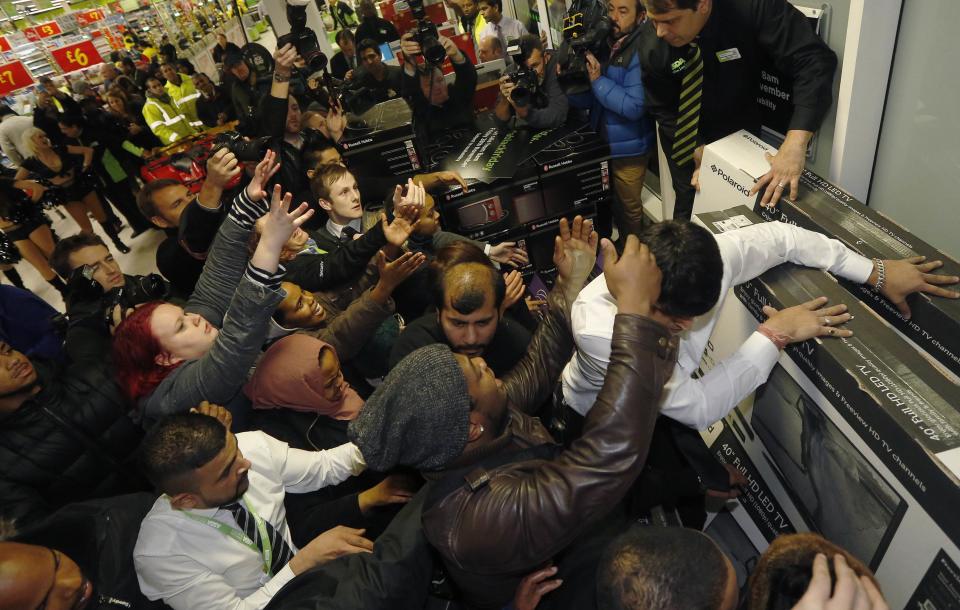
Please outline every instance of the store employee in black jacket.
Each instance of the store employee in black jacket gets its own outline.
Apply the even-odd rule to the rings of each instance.
[[[807,145],[832,104],[832,85],[838,58],[816,35],[804,16],[785,0],[644,0],[649,17],[641,33],[640,58],[648,110],[659,123],[661,139],[669,164],[677,197],[674,218],[690,218],[697,181],[699,156],[703,146],[743,128],[759,134],[760,115],[756,97],[760,72],[759,59],[765,52],[779,69],[794,79],[792,98],[795,107],[785,140],[777,155],[770,158],[771,170],[758,181],[753,191],[764,190],[762,203],[775,203],[789,186],[790,198],[796,197]]]
[[[439,35],[439,40],[451,61],[456,75],[454,83],[448,87],[439,68],[430,69],[429,64],[424,64],[427,70],[418,70],[415,61],[421,53],[420,45],[413,39],[413,32],[407,32],[401,39],[401,47],[404,58],[404,96],[410,96],[416,119],[429,135],[438,134],[451,129],[472,126],[474,114],[472,100],[477,84],[477,74],[474,67],[449,38]]]

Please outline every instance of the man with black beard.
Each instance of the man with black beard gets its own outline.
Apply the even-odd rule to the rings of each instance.
[[[295,576],[344,554],[372,551],[373,543],[362,537],[364,531],[339,526],[320,535],[298,551],[293,544],[284,509],[285,492],[304,493],[341,482],[366,468],[358,448],[350,442],[326,451],[301,451],[258,431],[233,434],[215,417],[198,413],[183,413],[164,418],[148,433],[141,447],[142,468],[161,494],[142,522],[133,557],[142,593],[152,600],[162,599],[174,609],[225,607],[262,609],[283,586]]]
[[[587,70],[590,83],[590,94],[570,95],[570,105],[589,108],[591,124],[607,139],[611,154],[610,170],[616,195],[612,212],[620,234],[637,233],[642,229],[643,213],[641,194],[650,153],[654,150],[655,140],[652,120],[647,116],[638,49],[641,41],[639,27],[647,16],[639,0],[611,0],[608,5],[608,15],[612,23],[609,58],[602,62],[591,53],[587,53]],[[610,234],[608,210],[600,210],[602,234]]]

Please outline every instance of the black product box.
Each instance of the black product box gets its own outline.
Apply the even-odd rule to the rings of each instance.
[[[612,200],[609,167],[610,152],[607,143],[587,125],[575,126],[566,126],[550,132],[551,140],[549,144],[533,154],[532,158],[539,174],[547,217],[589,213],[590,206],[609,206]]]
[[[405,177],[421,171],[423,163],[417,150],[412,121],[412,112],[404,99],[395,99],[378,104],[361,116],[351,116],[340,143],[352,171],[365,175],[388,176],[400,176]]]
[[[954,542],[960,541],[960,524],[955,507],[960,505],[960,390],[949,373],[907,345],[901,336],[862,302],[854,298],[829,274],[819,270],[783,264],[733,289],[738,298],[757,320],[763,320],[762,307],[768,304],[780,310],[826,295],[831,303],[846,303],[854,318],[846,326],[856,334],[850,338],[823,338],[792,344],[784,351],[832,404],[848,423]],[[729,210],[697,215],[703,224],[717,234],[727,228],[761,221],[748,208],[741,206]]]
[[[944,265],[933,273],[960,276],[960,264],[889,219],[864,205],[849,194],[810,171],[804,171],[800,182],[799,195],[796,201],[781,199],[776,209],[768,210],[759,206],[759,198],[755,211],[766,220],[775,220],[791,223],[838,239],[851,249],[869,258],[892,259],[925,256],[928,261],[942,260]],[[891,303],[868,287],[841,280],[848,289],[922,349],[960,376],[960,300],[916,294],[907,299],[911,310],[911,319],[905,320]]]
[[[495,243],[519,234],[529,232],[529,225],[544,219],[546,214],[536,170],[527,159],[527,146],[531,133],[525,130],[502,131],[492,127],[458,140],[440,163],[440,169],[458,172],[469,185],[465,191],[459,186],[451,186],[436,195],[444,228],[471,238]]]

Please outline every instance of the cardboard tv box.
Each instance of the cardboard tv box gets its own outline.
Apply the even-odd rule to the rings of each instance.
[[[854,317],[846,326],[856,334],[850,338],[823,338],[792,344],[784,351],[824,394],[833,402],[846,420],[942,527],[953,540],[960,541],[960,523],[954,507],[960,505],[960,389],[950,373],[907,346],[902,337],[862,302],[853,298],[828,272],[784,264],[767,271],[758,278],[735,287],[734,293],[759,322],[763,320],[762,307],[767,304],[780,309],[800,304],[820,296],[827,296],[832,303],[845,303]],[[738,216],[757,223],[760,219],[747,208],[739,207],[727,211],[701,214],[700,221],[716,233],[722,230],[715,224]]]
[[[765,153],[775,154],[776,150],[749,132],[742,130],[707,145],[704,150],[699,177],[700,190],[695,197],[693,211],[694,216],[700,213],[723,210],[739,205],[753,206],[755,197],[749,194],[756,181],[769,171],[769,164],[765,158]]]
[[[756,327],[763,304],[784,308],[821,295],[847,303],[855,317],[848,325],[856,334],[850,339],[825,338],[788,346],[767,382],[703,435],[719,461],[735,466],[749,482],[730,514],[758,552],[778,535],[795,531],[816,531],[844,546],[875,570],[893,607],[960,608],[960,549],[960,522],[952,508],[960,495],[957,478],[960,419],[960,390],[947,373],[913,349],[884,321],[844,291],[828,273],[787,264],[778,267],[732,290],[738,298],[724,300],[717,325],[700,364],[705,371],[738,348]],[[716,234],[762,221],[744,206],[732,210],[698,215],[695,219]],[[741,551],[750,547],[742,542],[733,546]]]
[[[861,203],[848,193],[812,172],[803,171],[798,196],[795,201],[781,199],[776,209],[766,209],[756,205],[755,210],[763,219],[787,222],[838,239],[851,249],[869,258],[892,259],[925,256],[928,261],[942,260],[944,265],[933,273],[960,276],[960,263],[914,235],[903,227]],[[960,300],[916,294],[907,299],[912,314],[909,320],[903,318],[895,307],[869,287],[843,281],[844,286],[919,347],[956,374],[960,376]]]

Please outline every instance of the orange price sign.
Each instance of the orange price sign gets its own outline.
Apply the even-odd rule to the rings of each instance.
[[[0,52],[7,52],[11,51],[11,46],[9,42],[6,37],[0,36]]]
[[[84,26],[103,20],[105,17],[103,10],[99,9],[95,9],[91,10],[76,12],[77,25]]]
[[[0,65],[0,95],[7,95],[15,91],[31,85],[34,81],[25,67],[20,61],[15,61],[6,64]]]
[[[74,71],[98,64],[103,63],[103,59],[95,47],[92,41],[87,41],[82,42],[52,50],[51,52],[55,60],[65,73]]]
[[[35,26],[33,29],[38,38],[45,38],[62,34],[60,27],[56,22],[52,21]]]

